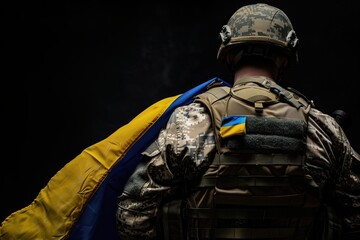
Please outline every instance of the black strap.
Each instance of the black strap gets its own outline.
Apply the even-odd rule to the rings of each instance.
[[[304,239],[307,232],[307,228],[300,229],[298,228],[205,228],[201,229],[195,228],[190,230],[190,237],[202,237],[198,239],[280,239],[282,238],[287,239]]]
[[[286,195],[263,196],[245,195],[241,195],[237,197],[234,195],[217,193],[214,197],[214,204],[224,205],[228,204],[231,205],[236,204],[240,206],[282,206],[287,207],[285,206],[291,207],[289,206],[298,207],[303,206],[306,200],[305,193],[292,194]]]
[[[194,216],[197,218],[203,218],[205,219],[210,218],[233,219],[253,219],[276,218],[288,218],[311,217],[315,215],[319,208],[315,207],[302,208],[294,207],[270,207],[266,208],[262,207],[256,207],[236,208],[217,208],[216,209],[210,208],[187,208],[187,216]]]
[[[214,176],[208,177],[210,176],[206,176],[202,178],[202,179],[198,187],[215,187],[215,186],[226,189],[245,186],[248,187],[286,187],[290,186],[295,183],[300,183],[300,184],[304,183],[304,178],[300,176],[299,177],[291,176],[274,177],[272,176],[255,176],[257,177],[251,176]]]
[[[304,166],[304,156],[300,154],[290,154],[292,153],[285,154],[281,153],[277,154],[246,153],[243,153],[238,155],[234,154],[228,154],[230,155],[216,153],[214,160],[213,159],[212,165],[285,165]]]

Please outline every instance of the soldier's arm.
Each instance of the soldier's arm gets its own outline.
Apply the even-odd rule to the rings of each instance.
[[[209,156],[214,150],[214,142],[210,119],[204,108],[197,104],[189,104],[191,105],[177,108],[170,118],[165,129],[161,131],[158,138],[144,153],[144,158],[126,184],[123,194],[119,198],[117,213],[117,224],[119,236],[123,239],[156,239],[157,233],[158,235],[156,226],[160,216],[158,216],[164,198],[168,198],[177,194],[179,184],[190,175],[198,174],[209,165]]]
[[[337,234],[343,235],[343,239],[348,239],[344,236],[357,235],[359,240],[360,228],[360,159],[359,154],[355,152],[340,125],[331,117],[316,110],[313,110],[309,119],[310,125],[309,129],[308,150],[308,168],[312,173],[317,182],[324,190],[323,201],[327,207],[328,232],[338,232]]]

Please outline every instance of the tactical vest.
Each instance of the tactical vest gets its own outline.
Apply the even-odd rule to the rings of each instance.
[[[273,81],[264,77],[248,77],[240,80],[233,88],[223,86],[211,88],[206,92],[198,96],[194,101],[203,103],[210,112],[215,130],[217,152],[213,161],[201,179],[185,201],[175,201],[164,206],[164,213],[165,239],[305,239],[309,236],[316,217],[319,211],[320,196],[318,187],[306,170],[305,158],[307,123],[307,114],[311,107],[311,102],[299,93],[292,90],[282,88]]]

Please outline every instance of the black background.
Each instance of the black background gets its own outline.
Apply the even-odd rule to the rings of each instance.
[[[238,0],[193,2],[175,1],[111,2],[95,0],[89,1],[8,2],[2,5],[2,56],[1,121],[1,190],[0,221],[11,213],[28,205],[56,172],[85,148],[101,140],[126,123],[151,104],[163,98],[179,94],[213,77],[219,77],[230,82],[231,78],[224,67],[217,64],[216,55],[219,46],[218,32],[236,10],[244,4],[256,2]],[[283,9],[291,19],[300,41],[299,57],[301,62],[286,74],[287,85],[296,88],[314,101],[317,108],[326,113],[331,113],[336,109],[345,110],[351,117],[351,124],[344,128],[355,150],[360,151],[360,133],[359,92],[357,87],[359,83],[359,41],[357,37],[359,27],[357,1],[330,1],[308,1],[262,1]]]

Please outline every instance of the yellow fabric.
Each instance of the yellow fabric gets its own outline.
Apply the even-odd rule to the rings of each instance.
[[[241,124],[240,124],[233,126],[229,126],[221,127],[220,132],[221,137],[224,138],[225,138],[236,135],[245,135],[246,133],[245,123]]]
[[[222,138],[225,138],[230,137],[236,135],[245,135],[246,133],[246,116],[229,116],[224,118],[223,117],[220,129],[220,134]]]
[[[160,100],[143,111],[130,122],[119,129],[105,139],[85,149],[76,157],[69,162],[52,177],[48,183],[39,193],[32,203],[24,208],[13,213],[2,222],[0,228],[0,240],[27,239],[32,240],[39,239],[43,240],[58,239],[65,239],[69,233],[70,229],[79,217],[85,205],[102,181],[107,175],[109,171],[122,157],[137,139],[141,137],[159,118],[164,112],[179,95]]]

